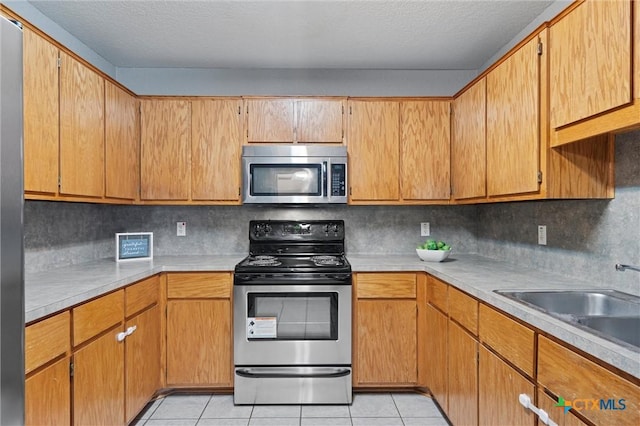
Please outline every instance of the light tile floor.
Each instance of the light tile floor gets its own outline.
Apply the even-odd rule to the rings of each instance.
[[[271,425],[280,426],[319,426],[323,425],[366,426],[444,426],[449,425],[431,398],[417,393],[355,393],[352,405],[275,405],[233,406],[233,395],[170,395],[151,403],[134,424],[136,426],[237,426]]]

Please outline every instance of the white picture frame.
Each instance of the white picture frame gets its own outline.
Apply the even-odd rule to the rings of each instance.
[[[116,262],[124,262],[146,260],[153,260],[153,232],[137,232],[135,233],[115,233],[116,249]]]

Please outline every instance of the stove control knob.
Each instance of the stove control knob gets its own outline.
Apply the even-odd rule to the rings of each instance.
[[[272,229],[271,225],[267,224],[264,224],[264,234],[270,234],[272,230]]]
[[[332,231],[336,233],[338,233],[339,229],[339,225],[337,224],[333,224],[332,227]]]

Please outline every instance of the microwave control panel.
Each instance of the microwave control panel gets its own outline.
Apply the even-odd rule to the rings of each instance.
[[[346,196],[346,190],[345,186],[346,180],[346,164],[331,164],[331,196]]]

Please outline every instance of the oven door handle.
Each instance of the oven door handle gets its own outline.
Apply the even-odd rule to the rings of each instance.
[[[242,368],[236,369],[235,373],[239,376],[247,378],[332,378],[343,377],[351,374],[351,370],[347,368],[310,368],[312,369],[303,368],[298,369],[294,367],[292,368]]]

